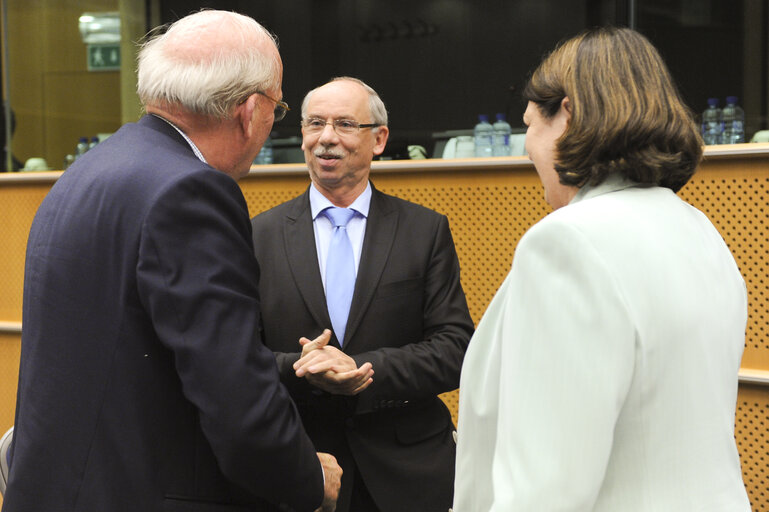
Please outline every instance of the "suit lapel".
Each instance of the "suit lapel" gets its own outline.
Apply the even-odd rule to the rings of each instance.
[[[284,219],[284,248],[290,270],[297,288],[315,321],[320,325],[330,327],[331,324],[327,309],[325,294],[319,270],[311,212],[309,204],[309,192],[297,198]]]
[[[350,342],[354,343],[353,337],[360,322],[371,301],[380,281],[394,241],[398,220],[398,212],[392,206],[385,195],[374,188],[372,183],[372,198],[366,228],[357,278],[345,335],[344,349],[347,350]]]

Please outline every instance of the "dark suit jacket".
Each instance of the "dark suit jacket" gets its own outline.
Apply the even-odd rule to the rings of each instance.
[[[329,451],[338,457],[346,474],[338,511],[346,511],[347,485],[356,465],[373,497],[382,511],[446,511],[452,502],[455,448],[450,415],[437,394],[457,388],[462,361],[473,327],[460,281],[458,260],[446,217],[426,208],[385,194],[374,188],[343,350],[360,365],[369,360],[374,368],[373,384],[356,397],[331,396],[310,386],[305,379],[297,379],[291,366],[299,357],[298,339],[303,336],[315,337],[330,325],[318,263],[308,193],[253,218],[255,250],[262,271],[259,285],[265,344],[276,352],[281,376],[298,406],[307,431],[320,451]],[[331,343],[340,347],[335,337]]]
[[[199,161],[181,136],[163,120],[148,115],[136,124],[129,124],[80,159],[58,180],[39,208],[29,236],[24,291],[22,349],[14,447],[3,511],[266,511],[265,500],[287,503],[299,510],[314,510],[322,499],[322,474],[313,446],[303,430],[299,416],[279,378],[273,354],[259,340],[258,267],[252,253],[250,222],[243,196],[235,180]]]

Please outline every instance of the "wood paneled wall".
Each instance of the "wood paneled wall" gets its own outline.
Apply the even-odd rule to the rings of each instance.
[[[119,0],[8,0],[8,53],[11,72],[9,98],[16,120],[16,128],[12,141],[13,154],[23,163],[30,157],[44,157],[52,169],[62,169],[65,155],[74,152],[78,137],[114,132],[121,124],[121,84],[119,71],[88,72],[87,67],[86,45],[82,42],[78,26],[78,19],[83,12],[119,11]]]

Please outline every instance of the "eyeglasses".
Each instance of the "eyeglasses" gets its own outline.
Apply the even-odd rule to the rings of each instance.
[[[290,108],[287,103],[283,101],[277,100],[260,91],[255,92],[267,98],[276,103],[274,110],[274,121],[276,122],[280,121],[285,118],[286,115]]]
[[[346,119],[337,119],[332,122],[328,122],[323,119],[317,118],[304,119],[301,124],[305,133],[312,134],[317,134],[321,132],[325,129],[326,125],[331,124],[335,132],[339,135],[353,135],[358,133],[360,129],[380,127],[382,125],[375,123],[361,124],[355,121]]]

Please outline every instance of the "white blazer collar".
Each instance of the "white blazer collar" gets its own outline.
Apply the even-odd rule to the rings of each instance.
[[[587,184],[581,187],[577,193],[572,199],[569,204],[573,204],[583,200],[591,198],[608,193],[634,187],[642,187],[649,186],[640,184],[618,174],[610,174],[603,182],[595,186]]]

